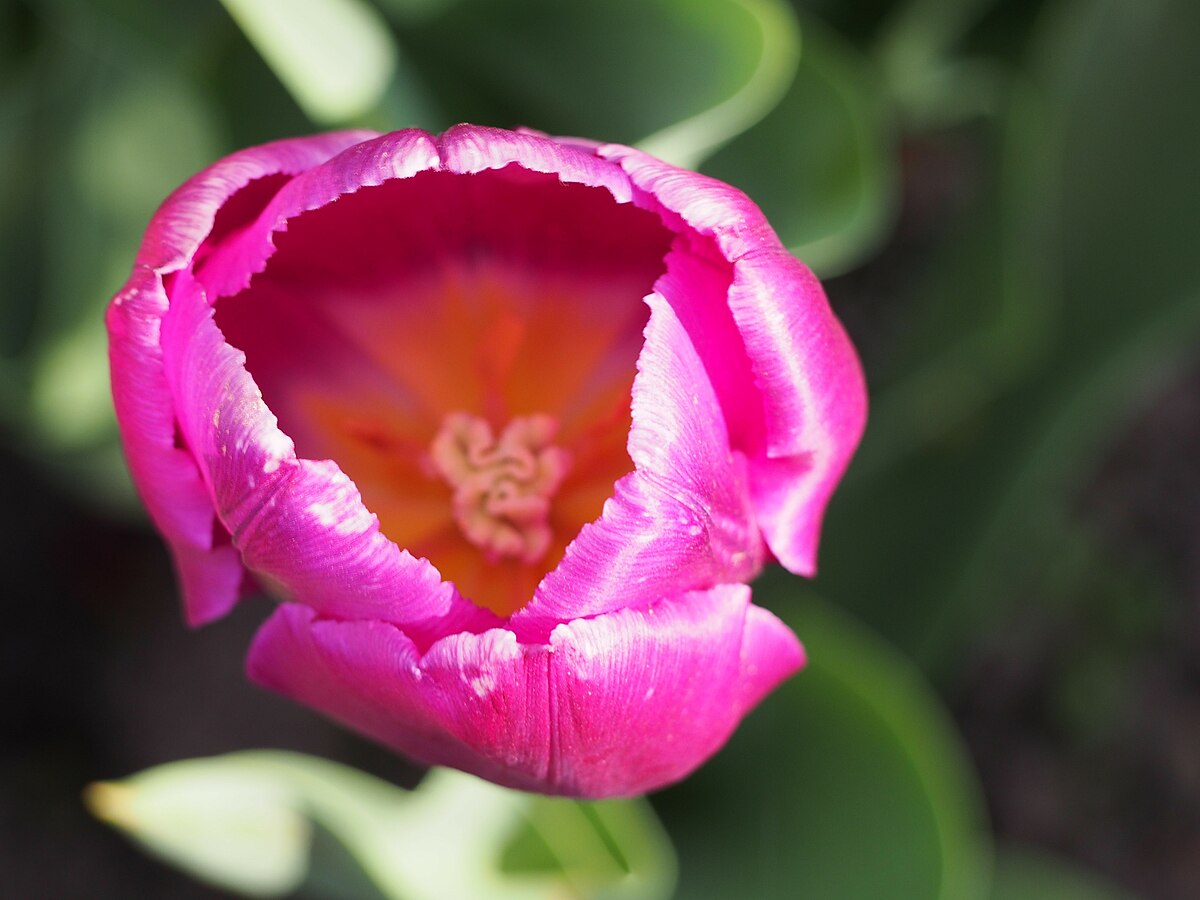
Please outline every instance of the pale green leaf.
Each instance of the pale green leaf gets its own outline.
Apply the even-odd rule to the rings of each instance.
[[[433,770],[416,790],[406,791],[342,765],[290,752],[253,751],[163,765],[120,782],[92,786],[87,797],[96,814],[125,831],[156,854],[200,878],[250,894],[284,893],[303,881],[308,868],[310,823],[336,838],[380,895],[397,900],[440,900],[447,897],[486,897],[490,900],[666,900],[674,885],[674,863],[670,845],[644,800],[589,804],[509,790],[452,770]],[[531,841],[539,849],[542,865],[524,865]],[[332,879],[313,872],[307,883],[327,883]],[[240,847],[230,852],[230,835],[236,835]]]
[[[374,7],[362,0],[222,0],[223,4],[303,110],[316,122],[327,124],[341,123],[367,113],[381,100],[397,67],[397,51],[387,25]]]
[[[762,121],[745,131],[709,159],[702,170],[745,190],[762,208],[784,244],[823,277],[836,274],[863,260],[881,242],[894,215],[898,192],[897,151],[888,108],[877,76],[866,60],[833,33],[811,22],[804,22],[804,51],[797,73],[785,97]]]
[[[646,152],[685,168],[695,168],[714,151],[755,123],[781,99],[794,72],[801,39],[795,19],[784,6],[772,0],[740,0],[739,5],[756,29],[757,63],[733,93],[706,109],[660,130],[640,140],[638,145]]]
[[[151,853],[205,881],[251,896],[280,896],[294,890],[304,878],[311,826],[295,807],[288,784],[260,777],[243,767],[219,765],[204,759],[170,764],[147,771],[121,782],[92,784],[85,797],[94,815],[130,834]]]

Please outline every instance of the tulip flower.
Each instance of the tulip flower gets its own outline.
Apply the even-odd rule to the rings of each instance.
[[[737,189],[620,146],[463,125],[445,132],[339,133],[268,144],[230,155],[182,185],[153,217],[129,281],[108,310],[113,392],[127,458],[145,505],[172,550],[190,623],[208,623],[258,588],[280,601],[249,649],[250,677],[418,760],[459,768],[514,788],[590,797],[634,795],[682,778],[720,748],[746,713],[805,660],[798,638],[771,613],[753,604],[747,585],[772,558],[798,574],[813,573],[822,512],[862,433],[866,397],[856,356],[814,276],[782,247],[759,210]]]

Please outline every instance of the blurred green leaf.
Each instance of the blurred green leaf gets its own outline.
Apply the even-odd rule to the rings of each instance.
[[[688,781],[654,798],[680,853],[681,896],[696,900],[751,896],[760,900],[862,900],[885,897],[889,900],[969,900],[986,896],[989,851],[979,793],[969,764],[946,713],[913,668],[891,649],[815,598],[794,599],[794,579],[781,588],[760,584],[755,590],[804,640],[810,666],[782,688],[749,717],[724,751]]]
[[[396,69],[397,51],[389,29],[374,7],[362,0],[220,0],[303,109],[315,122],[330,124],[346,122],[367,112],[380,101]]]
[[[24,348],[31,333],[34,304],[28,300],[36,290],[37,229],[31,227],[31,215],[37,207],[37,182],[29,176],[33,161],[37,156],[31,135],[36,119],[37,87],[35,70],[31,64],[18,66],[13,74],[0,79],[0,199],[0,248],[0,281],[5,285],[5,293],[0,299],[0,362],[6,366],[0,373],[0,411],[11,408],[19,395],[16,373],[9,370],[8,365]]]
[[[192,760],[151,769],[121,782],[91,784],[84,797],[94,815],[131,835],[151,853],[205,881],[250,896],[279,896],[293,891],[304,879],[310,831],[308,822],[293,805],[288,785],[265,778],[243,766],[214,764],[213,760]]]
[[[400,21],[419,21],[444,11],[461,0],[378,0],[379,5],[387,12],[394,16]]]
[[[740,0],[740,8],[752,17],[758,29],[758,63],[734,93],[704,110],[641,139],[638,144],[646,152],[685,168],[695,168],[715,150],[754,124],[784,96],[788,80],[794,75],[799,47],[799,33],[794,19],[783,5],[772,0]]]
[[[1002,76],[997,67],[983,60],[960,57],[962,39],[995,4],[994,0],[910,0],[896,6],[877,44],[876,55],[885,74],[888,90],[908,119],[925,126],[956,121],[978,114],[995,112],[997,102],[1002,95]]]
[[[44,439],[64,449],[88,447],[115,435],[108,376],[107,340],[104,331],[92,321],[75,332],[60,334],[40,356],[34,367],[31,413]]]
[[[790,8],[779,0],[614,0],[601,4],[563,3],[552,0],[463,0],[417,22],[399,18],[401,42],[441,104],[458,119],[508,126],[524,124],[548,131],[644,145],[675,162],[692,166],[725,141],[761,118],[784,95],[798,56],[798,30]]]
[[[1000,846],[997,853],[993,889],[990,900],[1133,900],[1132,895],[1104,882],[1096,876],[1046,853],[1009,846]]]
[[[1200,81],[1200,57],[1190,50],[1200,38],[1200,7],[1185,0],[1156,0],[1131,6],[1117,0],[1084,4],[1071,0],[1046,22],[1039,55],[1041,77],[1050,89],[1052,112],[1061,130],[1050,141],[1060,153],[1062,300],[1051,367],[1038,381],[1015,394],[1005,410],[1022,424],[1012,430],[1024,443],[1011,457],[1016,462],[954,587],[960,597],[972,597],[975,603],[952,613],[930,633],[930,650],[944,656],[963,619],[982,602],[995,609],[1013,587],[998,574],[1008,569],[1014,551],[1025,547],[1027,564],[1053,560],[1072,531],[1070,498],[1093,478],[1113,441],[1134,411],[1191,360],[1200,334],[1200,260],[1193,250],[1200,241],[1200,221],[1186,189],[1200,154],[1200,119],[1177,114],[1187,100],[1180,87]],[[1139,172],[1134,185],[1126,173]]]
[[[49,229],[57,239],[45,242],[49,255],[44,294],[50,305],[42,310],[42,335],[32,356],[29,413],[41,445],[63,453],[91,452],[117,439],[108,385],[107,341],[101,322],[105,303],[127,275],[148,213],[190,173],[208,163],[218,153],[210,111],[183,83],[164,72],[154,80],[127,79],[114,74],[104,95],[87,105],[66,148],[67,161],[46,211]],[[110,478],[124,481],[116,471]]]
[[[829,276],[850,268],[878,245],[894,214],[898,191],[897,152],[888,109],[876,74],[852,48],[828,30],[806,20],[804,27],[804,50],[799,68],[786,96],[764,119],[726,145],[705,163],[703,171],[742,188],[759,203],[784,243],[820,275]]]
[[[93,811],[157,855],[203,880],[251,895],[279,896],[304,883],[309,894],[344,896],[353,876],[344,871],[307,873],[312,824],[345,848],[339,866],[352,859],[365,876],[359,889],[397,900],[443,900],[447,897],[485,897],[500,900],[558,900],[564,898],[619,900],[666,900],[674,886],[674,864],[670,844],[644,800],[590,804],[511,791],[451,770],[433,770],[415,791],[405,791],[346,766],[289,752],[253,751],[163,765],[118,782],[93,785],[86,796]],[[324,865],[340,858],[328,847],[312,856],[312,865]]]
[[[121,513],[135,508],[133,493],[119,453],[107,384],[107,355],[102,322],[104,305],[126,277],[149,214],[178,183],[220,153],[219,127],[203,95],[175,69],[180,60],[152,50],[128,52],[141,39],[126,29],[130,4],[87,5],[46,3],[30,8],[28,29],[32,43],[20,61],[14,78],[0,87],[0,136],[0,238],[6,251],[0,259],[0,273],[7,288],[2,311],[0,420],[14,437],[13,445],[74,494]]]
[[[999,141],[1000,175],[996,188],[963,211],[960,233],[934,261],[918,314],[909,316],[897,371],[876,373],[871,424],[852,477],[828,516],[820,589],[859,611],[940,678],[961,663],[978,630],[1025,600],[1041,603],[1036,581],[1068,553],[1074,525],[1071,499],[1092,479],[1128,418],[1192,358],[1200,329],[1200,225],[1188,190],[1200,152],[1200,119],[1178,114],[1189,103],[1182,86],[1200,81],[1200,57],[1190,50],[1200,39],[1200,7],[1185,0],[1156,0],[1143,4],[1066,0],[1041,22],[1031,70],[1017,84]]]

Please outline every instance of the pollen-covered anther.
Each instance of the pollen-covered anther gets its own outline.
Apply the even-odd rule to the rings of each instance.
[[[567,472],[570,460],[565,450],[553,444],[558,423],[548,415],[517,416],[510,421],[497,439],[488,421],[468,413],[458,412],[447,415],[430,448],[431,467],[453,488],[453,515],[464,536],[493,560],[514,559],[533,564],[545,555],[552,541],[550,502]]]

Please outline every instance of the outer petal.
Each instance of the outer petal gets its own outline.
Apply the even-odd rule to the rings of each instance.
[[[866,402],[864,382],[854,350],[830,309],[818,282],[804,266],[785,251],[758,208],[739,191],[718,181],[676,168],[630,148],[608,144],[597,151],[600,156],[620,163],[642,194],[634,202],[675,214],[700,234],[711,236],[734,270],[728,299],[764,407],[765,445],[750,458],[750,475],[758,515],[768,545],[785,566],[809,575],[815,570],[816,543],[825,503],[849,461],[865,424]]]
[[[618,203],[628,203],[632,198],[632,187],[629,179],[621,167],[595,155],[590,148],[573,143],[566,143],[531,132],[520,132],[463,124],[447,130],[439,139],[444,169],[458,173],[472,173],[515,163],[530,171],[555,174],[564,182],[578,183],[607,189]]]
[[[450,630],[478,630],[498,624],[495,617],[460,597],[426,561],[413,559],[380,533],[377,518],[366,510],[357,489],[332,461],[297,460],[292,442],[280,429],[244,365],[244,355],[227,343],[213,321],[213,311],[199,285],[185,271],[176,277],[172,306],[164,316],[162,334],[167,381],[174,396],[181,430],[196,460],[217,513],[246,565],[281,595],[301,600],[326,615],[374,618],[404,625],[422,645]]]
[[[226,157],[189,179],[168,198],[152,218],[135,265],[152,269],[161,274],[179,269],[189,264],[200,245],[210,234],[218,212],[232,196],[255,180],[278,174],[295,175],[308,170],[347,148],[374,136],[374,131],[343,131],[275,142],[243,150]]]
[[[633,193],[629,180],[621,168],[579,148],[562,145],[546,137],[470,125],[456,125],[437,138],[419,129],[406,129],[360,142],[284,186],[253,223],[222,251],[221,265],[205,275],[205,285],[212,299],[235,293],[247,286],[252,275],[263,270],[274,250],[273,234],[286,229],[289,219],[332,202],[340,196],[393,179],[409,178],[422,171],[435,170],[466,174],[518,164],[527,171],[556,174],[560,180],[608,189],[619,203],[628,203]]]
[[[130,471],[150,514],[170,546],[183,589],[186,615],[193,625],[222,616],[236,601],[244,573],[233,547],[213,539],[220,531],[203,482],[189,451],[177,444],[177,423],[166,379],[160,342],[162,321],[169,304],[162,277],[186,265],[211,231],[219,209],[233,195],[257,178],[302,171],[364,136],[351,132],[272,144],[235,154],[193,177],[166,201],[151,221],[130,280],[115,297],[107,315],[114,401]]]
[[[214,546],[214,533],[217,527],[212,503],[191,453],[176,444],[176,420],[164,369],[159,341],[161,321],[168,304],[159,276],[147,270],[138,270],[110,307],[107,318],[110,341],[110,360],[113,397],[128,466],[152,520],[166,539],[182,586],[186,618],[194,626],[224,615],[237,601],[244,571],[236,552],[230,545]]]
[[[252,221],[226,235],[205,258],[204,284],[186,269],[172,274],[171,303],[158,311],[160,364],[182,437],[187,444],[208,500],[208,528],[211,533],[213,509],[233,543],[221,551],[232,562],[238,550],[244,563],[280,594],[301,598],[325,615],[363,615],[403,624],[422,645],[448,630],[479,630],[497,624],[495,617],[462,599],[427,562],[415,560],[379,533],[377,520],[364,508],[357,490],[334,463],[297,460],[291,439],[282,432],[245,367],[244,354],[229,345],[214,324],[210,293],[245,281],[253,270],[246,249],[262,250],[261,266],[271,251],[270,235]],[[355,144],[327,165],[317,165],[285,185],[271,198],[257,219],[283,226],[289,216],[328,202],[357,187],[428,167],[432,142],[423,132],[405,132]],[[228,594],[220,614],[232,604],[235,595]]]
[[[637,608],[684,591],[749,580],[760,570],[764,556],[750,506],[744,458],[731,450],[721,408],[698,355],[673,308],[660,293],[646,299],[652,311],[633,389],[633,424],[628,447],[637,469],[621,481],[598,522],[585,526],[558,567],[545,578],[533,601],[513,618],[513,625],[523,637],[547,633],[553,622],[629,607]],[[668,276],[660,280],[659,289],[671,294],[686,293],[687,286]]]
[[[418,129],[408,129],[362,140],[289,182],[244,230],[222,250],[220,262],[205,278],[205,286],[212,300],[235,293],[246,287],[253,275],[263,270],[274,250],[273,234],[286,228],[289,219],[332,202],[341,196],[366,187],[376,186],[390,179],[410,177],[419,172],[437,168],[439,161],[436,144],[432,136]]]
[[[654,789],[687,775],[720,747],[743,716],[775,685],[803,665],[803,652],[792,633],[769,613],[750,605],[748,587],[722,585],[707,592],[684,595],[641,612],[629,610],[558,626],[547,643],[521,644],[506,630],[454,635],[436,643],[422,655],[403,631],[379,622],[321,620],[306,606],[282,606],[256,637],[248,663],[251,677],[421,761],[457,767],[511,787],[590,797],[631,795]]]

